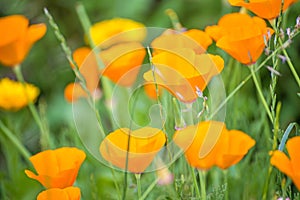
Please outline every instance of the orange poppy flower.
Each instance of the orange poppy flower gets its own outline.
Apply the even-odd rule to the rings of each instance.
[[[26,175],[30,178],[34,179],[40,182],[44,187],[49,188],[65,188],[73,185],[77,176],[80,167],[86,156],[84,152],[76,148],[67,147],[63,147],[55,150],[47,150],[30,157],[30,161],[31,161],[38,175],[34,174],[31,170],[25,170]]]
[[[184,102],[190,102],[194,101],[197,97],[197,90],[203,91],[206,87],[211,78],[221,72],[224,66],[224,62],[221,57],[209,54],[196,54],[194,50],[190,49],[174,49],[173,52],[165,51],[153,56],[152,61],[155,66],[155,80],[151,70],[144,74],[144,78],[146,81],[154,83],[154,79],[156,83],[164,87],[174,95],[180,100]]]
[[[212,44],[212,40],[208,34],[203,31],[195,29],[193,29],[183,32],[178,32],[173,30],[169,30],[165,31],[162,35],[156,38],[152,41],[151,45],[154,50],[153,55],[163,51],[172,51],[173,49],[182,48],[187,48],[192,49],[198,54],[204,53],[207,50],[208,46]]]
[[[249,10],[256,14],[258,16],[262,18],[269,19],[273,19],[279,16],[281,7],[282,0],[251,0],[248,2],[243,1],[245,0],[229,0],[229,3],[233,6],[240,6],[244,7]],[[283,11],[284,11],[291,5],[298,0],[284,0]]]
[[[42,192],[38,195],[37,200],[80,200],[80,189],[76,187],[68,187],[66,188],[61,189],[59,188],[53,188],[46,190]]]
[[[295,184],[299,191],[300,191],[300,156],[299,152],[300,140],[300,136],[296,136],[288,140],[286,146],[289,155],[289,159],[282,151],[277,150],[272,153],[272,156],[270,161],[272,165],[279,169],[282,172],[291,178],[294,184]]]
[[[126,128],[122,128],[115,131],[109,134],[102,142],[99,149],[101,154],[105,160],[120,168],[125,170],[126,162],[126,158],[128,158],[128,171],[135,173],[142,173],[150,164],[156,155],[164,145],[166,141],[166,137],[164,133],[159,129],[149,127],[145,127],[140,129],[132,131]],[[129,133],[130,135],[129,153],[127,151],[127,146],[129,137]]]
[[[143,24],[140,23],[129,19],[121,18],[113,18],[115,19],[101,21],[91,26],[90,30],[90,34],[92,39],[96,45],[100,45],[101,48],[106,48],[112,45],[122,42],[140,42],[145,38],[146,34],[146,30]]]
[[[236,130],[227,130],[226,126],[223,122],[211,121],[207,121],[205,122],[201,122],[197,125],[189,126],[184,129],[176,131],[173,139],[176,144],[185,151],[185,156],[187,160],[190,165],[196,168],[205,170],[215,166],[225,169],[239,162],[247,153],[250,148],[254,146],[255,142],[253,139],[246,134],[240,131]]]
[[[99,76],[99,71],[96,58],[90,48],[86,47],[82,47],[77,49],[73,52],[73,58],[79,68],[79,70],[82,75],[85,79],[87,88],[92,95],[96,98],[100,98],[100,90],[98,86]],[[71,83],[66,86],[64,93],[65,99],[70,102],[76,101],[78,98],[83,97],[87,97],[87,93],[83,89],[79,83]],[[74,68],[73,64],[71,67]]]
[[[217,42],[216,45],[225,51],[238,61],[244,64],[251,64],[255,62],[259,58],[263,51],[265,46],[265,40],[268,40],[274,31],[270,28],[267,27],[265,22],[263,19],[256,17],[252,17],[246,14],[236,13],[232,13],[223,16],[219,21],[217,26],[209,26],[204,30]]]
[[[135,81],[139,72],[140,67],[143,62],[144,58],[146,54],[146,51],[142,44],[135,42],[129,43],[121,43],[113,46],[106,50],[100,51],[100,56],[102,60],[106,67],[102,72],[102,76],[103,75],[107,77],[115,83],[124,86],[128,86],[132,85]]]
[[[38,40],[43,37],[46,32],[46,24],[41,24],[29,25],[29,20],[25,17],[21,15],[13,15],[0,18],[0,29],[1,27],[0,36],[0,61],[3,65],[8,66],[14,66],[21,63],[25,58],[33,44]]]

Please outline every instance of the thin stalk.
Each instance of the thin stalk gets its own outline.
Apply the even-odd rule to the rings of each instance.
[[[250,66],[249,67],[249,68],[251,72],[252,77],[257,90],[259,96],[264,107],[271,122],[273,122],[273,117],[270,110],[268,105],[262,92],[262,90],[259,83],[256,75],[254,69],[254,65]]]
[[[139,199],[140,200],[142,200],[146,199],[146,198],[152,190],[153,190],[157,183],[159,179],[160,178],[156,178],[148,187],[147,189]]]
[[[283,53],[286,59],[286,61],[296,81],[299,87],[300,87],[300,79],[291,60],[286,50],[287,49],[282,48]],[[278,37],[280,45],[283,46],[283,43],[281,38],[279,37]]]
[[[172,9],[167,9],[165,12],[169,17],[172,23],[174,29],[178,31],[182,31],[183,29],[183,28],[180,22],[179,21],[178,17],[174,10]]]
[[[201,170],[198,170],[200,179],[200,183],[201,195],[201,200],[206,200],[206,172]]]
[[[42,121],[40,116],[36,108],[33,104],[33,102],[28,99],[28,107],[33,117],[41,132],[41,137],[40,141],[42,149],[47,149],[52,146],[51,143],[50,136],[48,130],[46,130],[45,126]],[[20,82],[23,84],[26,95],[27,96],[26,88],[25,87],[25,83],[23,75],[21,71],[21,67],[20,65],[16,65],[13,69],[14,72],[19,82]]]
[[[279,119],[281,107],[281,103],[279,102],[276,108],[276,115],[274,123],[274,128],[273,143],[272,150],[275,150],[277,147],[277,143],[279,127]],[[262,200],[266,200],[267,198],[269,187],[270,178],[272,173],[273,168],[269,162],[269,165],[267,177],[265,182],[264,187],[262,198]]]
[[[28,151],[18,139],[5,125],[1,120],[0,123],[0,128],[5,135],[19,151],[23,156],[26,160],[26,161],[30,162],[29,159],[31,156],[30,152]]]
[[[193,167],[190,167],[190,169],[192,176],[194,186],[196,193],[197,199],[200,199],[201,197],[200,193],[199,188],[196,177],[195,170]]]
[[[142,192],[141,189],[141,185],[140,178],[141,180],[141,175],[142,174],[139,173],[135,174],[135,175],[137,183],[138,197],[139,200],[141,197]]]
[[[224,171],[223,169],[223,174],[225,179],[225,183],[227,186],[225,192],[225,200],[229,200],[229,191],[228,187],[229,189],[228,184],[228,171],[226,168]]]

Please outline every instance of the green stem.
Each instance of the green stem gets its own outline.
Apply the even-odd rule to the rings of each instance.
[[[33,104],[33,103],[29,98],[28,100],[28,107],[33,117],[39,128],[41,132],[41,137],[40,141],[42,149],[47,149],[52,146],[51,145],[49,133],[46,129],[36,108]],[[13,69],[16,76],[18,80],[19,81],[23,84],[26,95],[27,95],[24,78],[21,71],[21,67],[20,65],[16,65]]]
[[[294,66],[290,59],[288,54],[286,50],[287,49],[282,48],[284,56],[285,56],[287,63],[297,83],[300,88],[300,79]],[[280,37],[277,38],[279,38],[279,42],[282,47],[283,45],[283,43]]]
[[[197,181],[195,173],[195,169],[192,167],[190,167],[190,169],[192,176],[194,186],[196,193],[197,199],[200,199],[201,197],[198,184]]]
[[[135,175],[137,183],[138,197],[139,200],[141,197],[142,192],[141,191],[141,185],[140,178],[141,180],[141,175],[142,174],[139,173],[135,174]]]
[[[201,170],[198,170],[200,179],[200,184],[201,194],[201,198],[202,196],[201,200],[206,200],[206,172]]]
[[[169,17],[175,30],[180,31],[182,31],[183,27],[182,27],[181,23],[180,23],[177,15],[173,9],[168,9],[165,11],[166,13]]]
[[[147,189],[139,199],[139,200],[143,200],[146,199],[146,198],[148,195],[153,189],[156,185],[159,179],[160,178],[156,178],[150,185]]]
[[[6,136],[14,145],[20,152],[27,161],[30,162],[29,159],[31,156],[31,154],[29,152],[17,138],[4,124],[1,120],[0,123],[0,128],[2,131]]]
[[[269,118],[271,122],[273,122],[273,118],[270,110],[268,105],[262,92],[262,90],[260,86],[254,70],[254,65],[250,66],[249,67],[249,68],[251,72],[252,77],[257,90],[260,98],[266,111]]]
[[[276,108],[276,114],[274,124],[274,128],[273,145],[272,150],[274,151],[277,147],[277,143],[279,127],[279,119],[281,107],[281,103],[279,102]],[[269,161],[269,165],[267,177],[265,182],[264,187],[263,193],[262,200],[266,200],[268,195],[269,185],[270,179],[272,172],[273,167],[271,165]]]
[[[225,179],[225,183],[227,186],[226,190],[225,191],[225,200],[229,200],[229,196],[228,181],[228,170],[226,169],[227,170],[223,170],[224,177]]]

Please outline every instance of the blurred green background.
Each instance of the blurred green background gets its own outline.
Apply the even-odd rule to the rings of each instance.
[[[26,81],[34,84],[40,88],[41,92],[39,102],[45,105],[45,112],[50,130],[58,145],[81,145],[76,133],[72,116],[72,106],[64,100],[64,89],[67,84],[74,81],[75,77],[65,56],[43,12],[43,8],[47,8],[53,16],[60,28],[72,50],[84,45],[83,32],[75,7],[78,1],[72,0],[65,1],[59,0],[0,0],[0,17],[15,14],[22,14],[29,18],[31,23],[46,23],[48,27],[47,34],[34,45],[22,66],[23,73]],[[129,18],[141,22],[148,27],[156,27],[171,28],[172,24],[165,12],[166,8],[171,8],[177,13],[181,23],[184,27],[203,29],[208,25],[215,24],[222,15],[239,10],[232,7],[224,0],[108,0],[85,0],[81,1],[93,23],[115,17]],[[229,128],[239,129],[249,133],[258,141],[267,129],[261,119],[266,117],[262,113],[263,108],[256,99],[248,98],[256,92],[250,80],[228,104],[226,121]],[[0,193],[0,199],[32,199],[42,189],[39,184],[25,177],[22,172],[27,166],[20,162],[17,152],[6,152],[10,144],[5,145],[1,142],[0,161],[0,178],[1,182]],[[108,170],[91,157],[88,157],[88,164],[84,164],[83,168],[79,174],[78,183],[82,189],[86,199],[100,196],[107,200],[113,197],[113,185]],[[279,78],[277,90],[277,100],[282,102],[282,109],[280,118],[281,128],[285,129],[290,122],[300,122],[300,101],[297,95],[300,91],[287,65],[283,63],[280,69],[281,76]],[[10,128],[17,132],[23,131],[21,138],[26,147],[33,153],[40,151],[38,143],[39,137],[39,131],[26,110],[24,109],[17,113],[8,113],[0,110],[0,118],[5,119]],[[231,91],[249,72],[246,67],[232,68],[226,67],[230,57],[213,45],[209,49],[209,53],[221,54],[225,61],[225,68],[222,74],[227,93]],[[300,73],[300,37],[297,37],[287,49],[299,75]],[[286,27],[293,27],[300,12],[300,3],[295,3],[287,13]],[[265,67],[260,71],[265,95],[269,95],[270,72]],[[241,177],[244,168],[232,170],[232,178],[237,181],[231,186],[239,186],[243,181]],[[257,180],[258,184],[243,191],[237,191],[234,197],[239,197],[243,194],[250,194],[262,185],[261,180]],[[15,78],[11,69],[0,65],[0,78],[7,77]],[[264,166],[266,155],[257,154],[250,159],[260,162],[261,167]],[[157,190],[155,199],[168,199],[163,188]],[[170,191],[169,199],[173,199],[171,195],[175,195],[174,190],[167,187],[166,191]],[[249,173],[255,172],[257,168],[249,167]],[[257,151],[264,148],[264,144],[259,144]],[[15,155],[15,157],[6,158],[7,155]],[[244,178],[251,180],[251,175]],[[211,186],[211,190],[217,189]],[[261,151],[266,153],[266,149]]]

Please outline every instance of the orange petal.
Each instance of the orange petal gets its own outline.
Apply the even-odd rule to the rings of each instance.
[[[270,163],[281,171],[286,174],[290,177],[293,177],[293,170],[291,162],[289,159],[282,151],[277,150],[273,152],[272,155],[270,162]]]
[[[220,147],[221,151],[218,155],[221,155],[217,161],[217,164],[220,168],[225,169],[237,163],[246,155],[250,148],[252,148],[255,144],[255,140],[254,140],[249,136],[243,132],[241,131],[235,130],[231,130],[226,132],[222,145],[222,147]]]
[[[288,140],[286,147],[288,151],[293,168],[294,169],[294,173],[298,172],[300,169],[300,157],[299,153],[300,141],[300,136],[296,136]]]
[[[139,70],[143,62],[144,58],[146,54],[146,51],[142,44],[134,42],[130,43],[124,43],[115,45],[108,49],[100,52],[100,56],[103,60],[106,67],[103,72],[103,75],[106,76],[115,83],[124,86],[128,86],[132,85],[135,81],[139,72]]]
[[[8,44],[17,40],[20,36],[20,35],[24,34],[29,22],[27,18],[21,15],[13,15],[9,16],[0,18],[0,25],[1,29],[0,34],[0,47]]]
[[[49,189],[40,193],[37,198],[37,200],[80,200],[80,189],[76,187],[66,187],[68,188],[61,189],[57,188]]]
[[[208,169],[215,165],[218,153],[220,147],[219,143],[223,140],[222,137],[224,130],[225,132],[225,127],[224,123],[215,121],[208,121],[204,122],[201,122],[197,125],[187,127],[184,129],[176,131],[174,135],[173,141],[181,148],[185,151],[185,155],[188,162],[191,166],[201,169]]]
[[[146,127],[133,131],[126,128],[119,129],[109,134],[102,142],[99,149],[101,154],[105,160],[122,169],[125,169],[126,163],[126,159],[128,159],[128,171],[135,173],[140,173],[144,171],[152,161],[157,153],[163,146],[165,144],[166,138],[165,134],[159,129],[147,127]],[[130,132],[130,141],[129,152],[127,152],[128,138]]]
[[[38,24],[30,25],[28,29],[27,38],[28,36],[27,40],[28,40],[30,45],[32,44],[43,37],[45,35],[47,28],[45,24],[41,23],[42,24]]]

